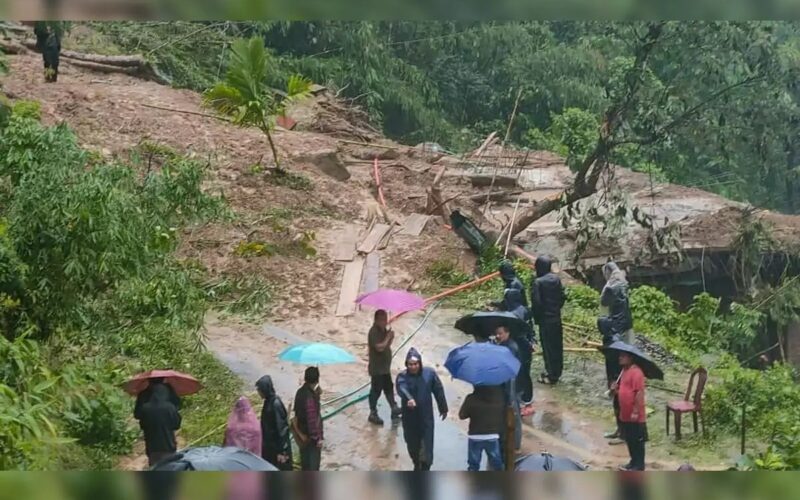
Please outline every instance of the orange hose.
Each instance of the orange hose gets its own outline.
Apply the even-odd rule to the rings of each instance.
[[[428,304],[472,287],[479,285],[496,277],[501,273],[497,271],[480,278],[444,291],[426,299],[426,303]],[[400,313],[393,316],[387,320],[391,323],[404,313]]]

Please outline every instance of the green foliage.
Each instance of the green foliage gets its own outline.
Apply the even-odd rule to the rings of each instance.
[[[457,259],[444,258],[433,261],[427,268],[425,273],[427,277],[436,283],[439,287],[446,288],[457,286],[470,281],[471,276],[459,268],[459,264]]]
[[[32,119],[37,121],[41,119],[41,105],[38,101],[28,100],[18,100],[13,105],[12,111],[14,115],[24,119]]]
[[[790,367],[782,365],[775,365],[764,372],[739,367],[736,362],[727,367],[716,368],[717,377],[709,383],[704,404],[705,418],[711,429],[717,432],[738,432],[741,425],[741,408],[746,407],[747,435],[764,439],[769,446],[754,459],[754,468],[772,470],[799,469],[800,465],[800,415],[796,410],[800,404],[800,388]]]
[[[276,254],[276,249],[274,245],[265,242],[257,241],[243,241],[238,244],[234,250],[234,253],[238,256],[248,258],[246,257],[272,256]]]
[[[204,104],[230,119],[236,124],[243,127],[257,127],[266,135],[272,149],[276,170],[281,170],[280,165],[271,135],[275,122],[275,116],[284,114],[287,106],[291,103],[309,95],[311,81],[295,74],[289,78],[286,94],[278,97],[273,90],[267,87],[267,78],[269,58],[262,39],[257,36],[247,40],[241,39],[233,42],[231,48],[231,59],[224,80],[204,92],[203,97]]]
[[[0,134],[0,175],[6,188],[0,191],[0,317],[4,333],[0,340],[0,467],[30,469],[67,467],[112,468],[115,455],[129,452],[138,431],[129,425],[132,400],[118,389],[124,378],[137,370],[168,366],[192,372],[206,382],[205,393],[194,398],[184,413],[184,434],[197,437],[211,427],[206,418],[223,418],[229,407],[228,397],[236,389],[236,379],[206,352],[198,351],[207,300],[197,271],[177,263],[172,256],[182,226],[215,218],[224,213],[223,201],[203,192],[204,167],[175,154],[166,154],[160,169],[141,180],[130,165],[101,163],[78,146],[75,137],[65,126],[47,128],[32,119],[14,115]]]
[[[563,112],[551,115],[550,126],[544,134],[537,129],[531,129],[526,134],[526,139],[530,147],[537,149],[543,149],[552,151],[566,158],[567,163],[573,170],[577,170],[584,157],[589,153],[597,141],[599,126],[597,115],[586,110],[575,108],[566,108]]]
[[[238,314],[255,319],[263,318],[271,309],[274,293],[272,285],[253,275],[238,278],[230,277],[225,277],[205,283],[205,291],[207,296],[218,308],[229,314]]]

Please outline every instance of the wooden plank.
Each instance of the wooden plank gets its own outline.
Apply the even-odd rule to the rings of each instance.
[[[368,254],[366,257],[361,286],[361,295],[377,291],[379,287],[380,263],[380,256],[379,252],[375,251]]]
[[[405,225],[400,234],[415,236],[419,236],[424,229],[430,217],[427,215],[414,213],[409,216],[406,220]]]
[[[339,300],[336,311],[336,316],[347,316],[353,314],[356,306],[355,301],[358,296],[365,259],[359,255],[351,262],[345,263],[340,292]]]
[[[333,252],[335,261],[352,261],[355,254],[355,250],[358,239],[358,230],[357,226],[351,224],[344,227],[339,233],[336,245]]]
[[[389,225],[379,223],[374,225],[365,238],[358,247],[358,252],[361,253],[367,254],[375,250],[377,246],[383,239],[391,228]]]
[[[381,240],[378,245],[377,248],[379,250],[383,250],[388,247],[390,241],[393,235],[400,231],[398,229],[397,231],[389,230]]]

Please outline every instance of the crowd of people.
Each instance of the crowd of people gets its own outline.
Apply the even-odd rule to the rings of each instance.
[[[510,262],[502,263],[499,270],[505,286],[502,300],[489,304],[495,309],[509,313],[525,324],[524,334],[512,336],[508,326],[500,325],[483,337],[475,337],[476,342],[491,342],[508,348],[519,361],[521,367],[516,378],[502,385],[476,387],[465,399],[458,413],[459,419],[468,420],[467,470],[478,471],[484,454],[491,469],[504,470],[521,446],[522,417],[533,413],[534,390],[531,375],[532,358],[537,348],[534,331],[538,330],[545,365],[537,380],[543,384],[558,384],[563,372],[563,343],[562,310],[567,298],[566,291],[547,256],[540,256],[535,263],[535,277],[530,286],[530,304],[524,286]],[[434,369],[424,365],[420,352],[412,346],[406,354],[404,368],[393,380],[391,367],[394,332],[390,326],[387,310],[377,310],[367,336],[370,384],[368,422],[374,425],[385,424],[378,414],[378,401],[384,395],[393,421],[401,420],[406,447],[415,471],[430,471],[434,458],[435,403],[440,419],[447,419],[449,409],[442,382]],[[291,416],[276,392],[271,377],[265,374],[254,384],[263,401],[260,419],[244,396],[237,401],[228,421],[224,445],[244,448],[262,457],[280,470],[293,470],[292,437],[298,446],[301,470],[319,471],[324,440],[324,428],[320,398],[319,369],[309,366],[304,373],[304,383],[296,392]],[[631,461],[620,469],[644,471],[645,445],[647,438],[645,403],[645,376],[630,354],[606,350],[605,361],[608,393],[614,410],[616,429],[606,434],[611,444],[626,442]],[[176,451],[175,431],[180,427],[180,400],[168,384],[156,379],[137,398],[135,414],[145,435],[146,452],[151,466]],[[632,342],[632,317],[628,301],[628,286],[623,272],[611,261],[602,268],[606,281],[599,302],[604,312],[596,321],[603,345],[608,346],[617,341]]]

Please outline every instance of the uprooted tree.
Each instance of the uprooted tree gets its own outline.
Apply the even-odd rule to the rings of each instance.
[[[585,151],[570,151],[570,156],[581,159],[569,165],[576,171],[573,184],[557,196],[546,199],[523,211],[511,227],[511,235],[517,235],[535,221],[552,212],[596,193],[601,176],[611,168],[615,153],[622,147],[647,148],[655,155],[663,152],[683,134],[709,137],[708,129],[718,127],[721,135],[731,135],[728,131],[740,108],[759,99],[780,99],[779,91],[796,71],[796,65],[787,62],[778,51],[772,24],[662,22],[596,26],[595,41],[599,44],[623,47],[628,56],[619,56],[610,61],[605,89],[607,105],[601,119],[595,143]]]

